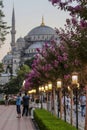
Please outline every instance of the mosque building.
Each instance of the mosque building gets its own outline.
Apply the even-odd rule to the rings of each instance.
[[[36,55],[37,53],[37,48],[42,49],[44,44],[46,43],[46,42],[50,44],[50,42],[52,39],[59,40],[58,36],[53,28],[50,27],[45,25],[43,16],[42,19],[42,21],[40,25],[41,26],[38,26],[34,28],[30,31],[27,34],[27,35],[22,38],[23,37],[18,38],[15,42],[16,29],[15,28],[15,12],[13,7],[12,17],[12,21],[11,36],[11,52],[10,52],[4,57],[2,61],[5,67],[5,72],[8,73],[9,73],[9,68],[13,69],[12,70],[12,74],[16,74],[18,68],[19,68],[21,62],[23,64],[26,60],[30,59]]]

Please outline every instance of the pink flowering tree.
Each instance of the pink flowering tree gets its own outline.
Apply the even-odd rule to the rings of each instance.
[[[47,81],[50,80],[55,80],[59,77],[64,78],[69,77],[68,74],[74,70],[78,70],[79,71],[81,69],[83,61],[85,64],[87,61],[86,55],[87,51],[86,52],[87,45],[85,41],[86,41],[86,37],[84,37],[86,33],[86,25],[87,27],[86,20],[86,14],[85,16],[83,12],[81,16],[81,18],[78,22],[78,19],[76,18],[77,15],[80,16],[81,10],[79,11],[82,7],[86,10],[84,2],[77,1],[76,6],[70,6],[70,2],[71,3],[75,2],[75,0],[68,0],[64,2],[64,0],[63,1],[62,3],[62,0],[49,0],[52,1],[52,4],[56,5],[62,9],[69,11],[72,17],[70,21],[68,18],[66,21],[65,30],[61,29],[60,30],[56,29],[57,32],[60,37],[60,45],[59,45],[54,41],[52,41],[50,46],[47,44],[45,44],[44,49],[43,47],[42,51],[38,49],[37,50],[39,54],[34,61],[33,65],[32,66],[33,72],[28,76],[30,77],[31,76],[32,78],[27,80],[29,81],[33,81],[32,83],[36,82],[36,81],[40,82],[36,84],[42,84],[40,83],[47,82],[45,81],[47,78]],[[35,77],[32,77],[32,73],[34,73],[33,76]],[[77,12],[77,8],[78,6],[78,10]],[[75,15],[76,13],[76,16]]]
[[[79,66],[81,73],[80,75],[82,75],[81,80],[84,84],[87,84],[87,42],[86,44],[87,38],[87,12],[86,14],[87,10],[87,1],[85,0],[48,0],[52,2],[52,4],[58,7],[58,9],[69,11],[71,16],[71,19],[67,19],[66,22],[65,29],[57,30],[57,31],[62,39],[62,40],[66,42],[68,46],[70,51],[69,50],[69,55],[71,58],[71,60],[77,64],[78,63],[80,63],[80,66]],[[75,64],[73,63],[72,63],[73,65]],[[74,60],[75,58],[75,62]]]
[[[85,0],[48,0],[52,2],[52,4],[56,6],[60,9],[65,11],[65,10],[70,12],[70,15],[76,15],[85,20],[87,20],[87,12],[86,14],[87,10],[87,1]]]
[[[66,29],[61,31],[57,30],[60,35],[61,33],[61,37],[65,43],[67,43],[69,49],[69,53],[68,53],[70,58],[71,64],[73,61],[73,66],[75,62],[75,64],[79,64],[81,65],[77,67],[80,69],[80,74],[83,85],[84,83],[86,87],[86,91],[87,89],[87,41],[86,43],[87,39],[87,0],[48,0],[52,2],[52,4],[58,7],[58,9],[65,10],[70,12],[70,16],[72,17],[71,20],[67,19],[67,23],[66,27],[65,25]],[[86,106],[86,117],[85,126],[85,130],[87,130],[87,104]]]
[[[26,78],[26,82],[27,80],[26,85],[27,83],[26,88],[30,87],[31,88],[30,86],[38,87],[38,85],[41,85],[49,81],[52,81],[53,82],[57,80],[57,78],[61,78],[60,77],[65,81],[67,82],[69,78],[70,79],[71,67],[69,59],[68,50],[66,45],[65,44],[63,45],[64,44],[59,44],[55,41],[51,41],[50,45],[46,44],[44,46],[42,50],[37,49],[37,50],[39,54],[40,55],[37,55],[32,65],[32,70],[27,79]]]

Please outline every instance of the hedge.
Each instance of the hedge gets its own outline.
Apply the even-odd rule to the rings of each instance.
[[[16,101],[10,100],[9,103],[9,105],[15,105],[16,103]],[[5,105],[5,101],[3,99],[1,102],[0,100],[0,105]]]
[[[34,112],[34,118],[40,129],[41,130],[76,130],[76,128],[75,127],[70,125],[69,123],[65,122],[62,120],[61,120],[54,116],[49,112],[43,109],[35,109]]]

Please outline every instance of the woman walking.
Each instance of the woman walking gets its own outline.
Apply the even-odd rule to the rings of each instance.
[[[21,100],[22,102],[21,98],[21,94],[22,93],[18,94],[16,101],[16,106],[17,114],[18,114],[17,118],[21,118]]]

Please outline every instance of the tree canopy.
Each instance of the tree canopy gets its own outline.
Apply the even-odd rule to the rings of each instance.
[[[51,46],[46,45],[42,48],[41,52],[39,49],[38,52],[39,54],[34,61],[32,66],[32,70],[27,79],[26,80],[25,87],[30,89],[31,88],[36,86],[37,87],[49,81],[54,81],[58,78],[62,78],[64,82],[70,81],[71,75],[73,71],[76,71],[80,73],[81,79],[85,78],[84,73],[83,69],[85,65],[87,65],[87,24],[87,14],[86,16],[87,8],[87,2],[84,0],[48,0],[51,1],[53,5],[57,6],[59,10],[60,9],[65,11],[69,11],[71,16],[71,19],[66,19],[65,29],[59,28],[61,29],[56,29],[57,34],[59,35],[60,41],[59,46],[58,43],[53,41],[52,40],[52,44],[49,45]]]
[[[0,0],[0,40],[2,43],[5,39],[5,37],[8,32],[7,29],[10,27],[7,27],[7,24],[4,20],[5,14],[4,16],[3,9],[4,5],[3,7],[3,2],[4,1]]]

